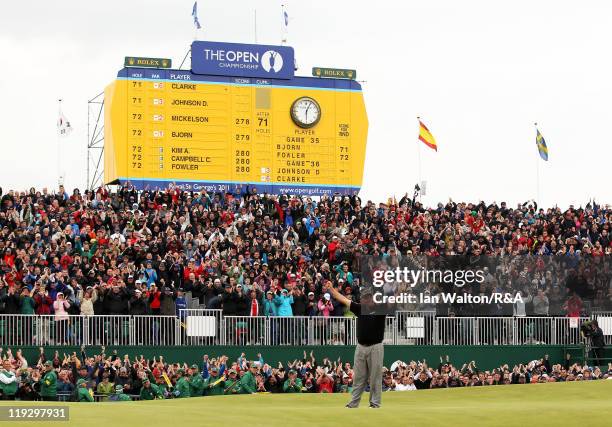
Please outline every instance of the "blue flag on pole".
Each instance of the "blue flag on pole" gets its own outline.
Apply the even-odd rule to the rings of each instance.
[[[193,7],[192,12],[192,16],[194,20],[194,24],[197,29],[201,29],[201,24],[200,26],[199,20],[197,14],[197,1],[195,1]]]
[[[289,19],[288,14],[285,10],[283,13],[284,15],[284,19],[285,27],[289,26],[288,25]]]

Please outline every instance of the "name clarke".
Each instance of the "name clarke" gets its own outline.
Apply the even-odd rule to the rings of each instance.
[[[299,176],[286,176],[279,175],[276,177],[276,181],[279,182],[302,183],[306,183],[305,177]]]
[[[196,90],[196,85],[194,84],[179,84],[173,83],[171,86],[172,89],[181,89]]]

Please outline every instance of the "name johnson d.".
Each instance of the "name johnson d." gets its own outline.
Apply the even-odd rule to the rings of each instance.
[[[171,105],[182,106],[208,106],[208,102],[203,100],[183,99],[174,99],[171,101]]]

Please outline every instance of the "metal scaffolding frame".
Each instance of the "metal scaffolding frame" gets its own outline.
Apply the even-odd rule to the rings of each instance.
[[[97,95],[88,101],[88,121],[87,144],[87,179],[86,188],[91,190],[103,184],[103,175],[104,167],[103,163],[104,149],[104,91]]]

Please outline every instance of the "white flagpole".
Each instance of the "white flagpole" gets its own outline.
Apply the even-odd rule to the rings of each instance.
[[[540,178],[539,165],[540,161],[539,156],[536,160],[536,198],[538,203],[541,203],[540,196]]]
[[[257,44],[257,11],[258,10],[254,9],[254,43]]]
[[[422,181],[421,168],[421,146],[422,142],[417,138],[417,143],[418,149],[417,147],[418,155],[418,178],[419,186]],[[419,128],[418,131],[420,135],[420,122],[419,124]],[[417,117],[417,120],[420,121],[420,117]]]
[[[536,159],[536,197],[537,203],[541,205],[540,194],[540,173],[539,168],[540,158],[539,147],[537,147],[538,149],[538,156]],[[536,128],[536,142],[537,140],[537,131],[538,133],[537,126],[537,122],[533,124]]]
[[[57,126],[58,123],[56,123],[56,164],[58,180],[58,184],[61,185],[63,184],[63,179],[61,173],[61,155],[60,151],[61,145],[61,139],[59,129]],[[62,106],[61,108],[62,99],[58,99],[58,122],[62,117]]]

